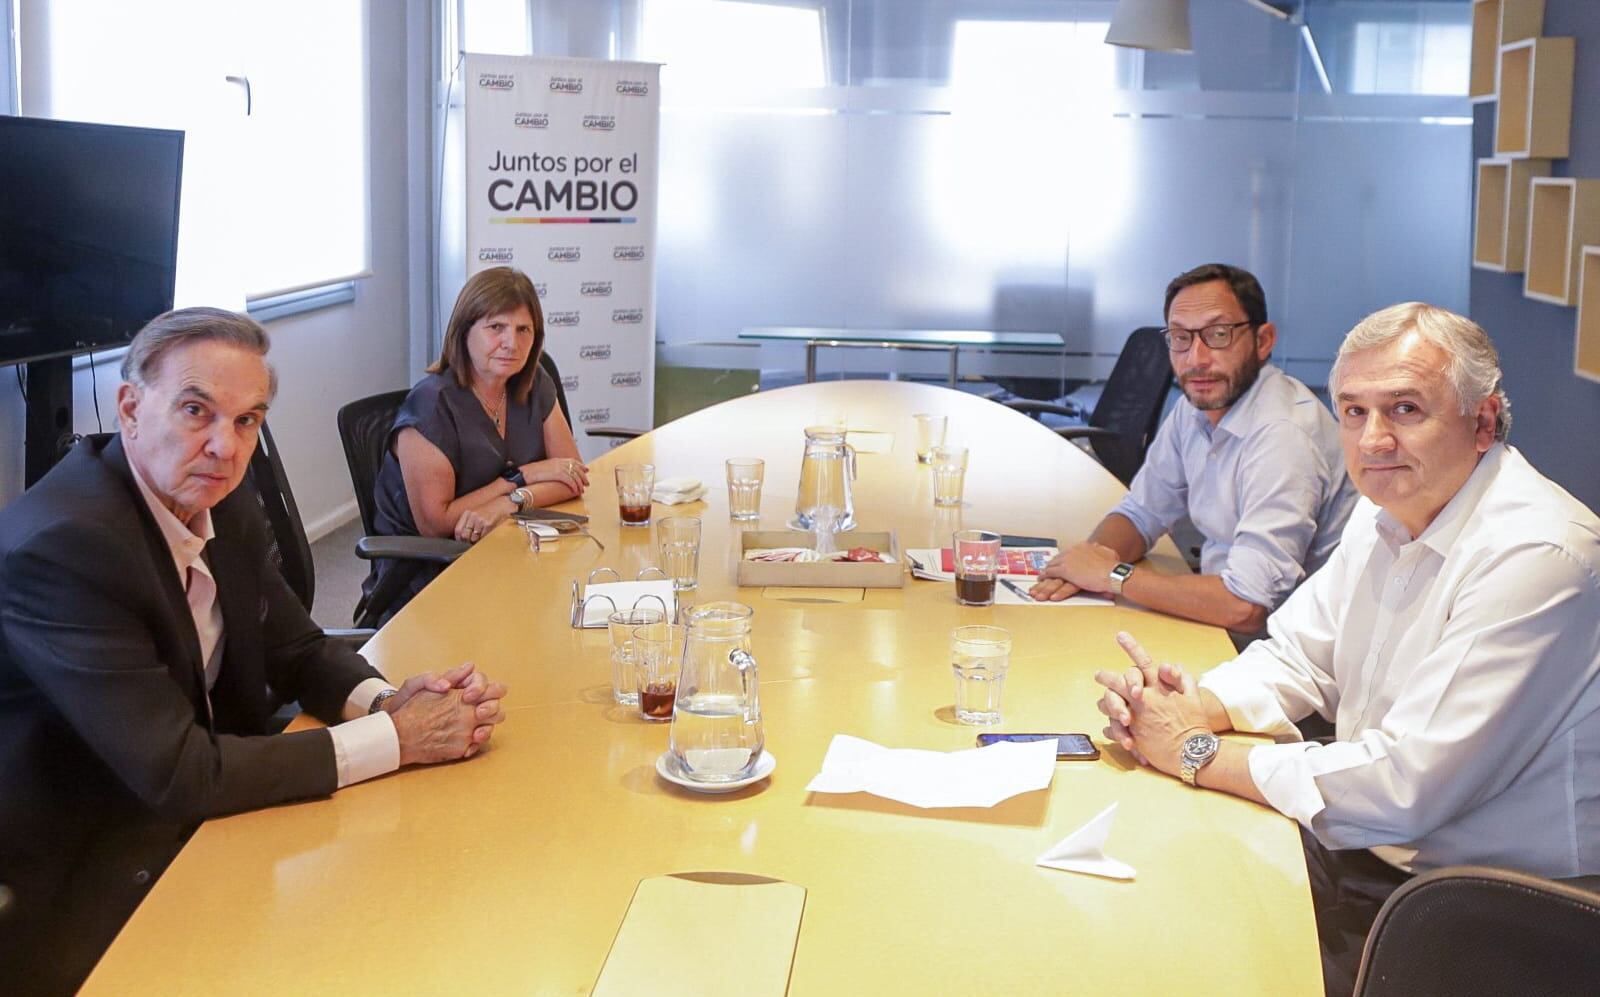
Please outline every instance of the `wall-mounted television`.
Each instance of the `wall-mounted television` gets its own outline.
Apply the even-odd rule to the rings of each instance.
[[[0,115],[0,365],[67,356],[125,345],[147,321],[172,307],[175,281],[183,132]]]

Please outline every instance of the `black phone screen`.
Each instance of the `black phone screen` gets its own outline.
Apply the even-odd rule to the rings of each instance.
[[[1061,759],[1084,760],[1093,760],[1098,758],[1100,753],[1088,735],[1079,733],[982,733],[977,736],[979,746],[988,746],[1002,741],[1023,742],[1030,742],[1053,739],[1057,741],[1057,757]]]

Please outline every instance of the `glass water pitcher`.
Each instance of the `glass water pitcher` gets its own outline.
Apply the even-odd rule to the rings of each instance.
[[[696,605],[688,614],[682,664],[678,678],[670,732],[670,750],[681,772],[690,779],[711,784],[742,781],[753,774],[765,746],[759,699],[757,665],[750,651],[752,608],[744,604],[724,601]]]
[[[801,468],[794,526],[809,531],[817,530],[820,524],[827,533],[854,528],[852,483],[856,476],[856,452],[846,441],[845,428],[833,426],[814,426],[805,429],[805,447]]]

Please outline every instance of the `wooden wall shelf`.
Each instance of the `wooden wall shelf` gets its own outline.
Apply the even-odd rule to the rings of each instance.
[[[1570,141],[1575,40],[1570,38],[1530,38],[1503,45],[1499,51],[1499,95],[1496,116],[1494,150],[1496,157],[1557,159],[1568,157]]]
[[[1600,244],[1600,180],[1567,178],[1536,177],[1531,179],[1524,294],[1532,299],[1568,306],[1575,303],[1583,245]]]
[[[1525,265],[1528,209],[1532,178],[1550,176],[1550,161],[1542,159],[1478,159],[1474,224],[1473,267],[1507,273],[1522,273]]]
[[[1600,245],[1586,245],[1581,248],[1579,291],[1576,330],[1575,359],[1575,373],[1590,380],[1600,381]]]
[[[1474,0],[1472,10],[1473,20],[1469,86],[1468,96],[1475,100],[1493,100],[1498,92],[1498,49],[1503,45],[1540,35],[1542,31],[1545,0]]]

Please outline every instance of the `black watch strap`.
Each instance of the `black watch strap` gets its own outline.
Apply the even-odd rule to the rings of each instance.
[[[513,484],[514,487],[520,488],[526,486],[526,481],[519,467],[511,466],[501,472],[500,477]]]

